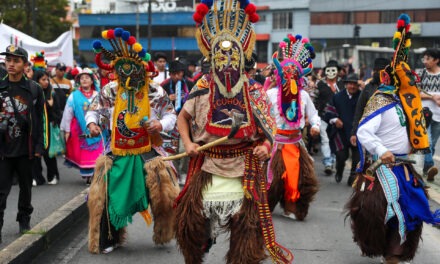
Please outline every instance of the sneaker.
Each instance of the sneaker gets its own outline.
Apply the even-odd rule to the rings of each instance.
[[[19,231],[22,235],[23,234],[27,232],[31,229],[30,226],[30,225],[29,221],[21,221],[23,222],[19,222]]]
[[[34,179],[32,183],[32,186],[35,186],[33,187],[37,186],[37,183],[35,179]]]
[[[111,246],[106,248],[102,251],[103,254],[107,254],[112,252],[114,249],[114,248],[115,247]]]
[[[58,184],[58,181],[56,177],[53,177],[55,178],[47,183],[50,185],[54,185]]]
[[[326,166],[325,167],[324,171],[326,175],[331,175],[332,173],[332,167],[328,165]]]
[[[281,215],[287,218],[289,218],[293,220],[297,220],[296,216],[294,214],[290,213],[284,213]]]
[[[427,181],[431,182],[434,181],[434,177],[438,174],[438,170],[437,167],[433,166],[429,168],[426,173],[427,177]]]

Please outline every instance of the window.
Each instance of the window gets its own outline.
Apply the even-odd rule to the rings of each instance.
[[[293,13],[291,12],[274,12],[273,15],[273,22],[272,20],[273,25],[273,29],[293,29]]]

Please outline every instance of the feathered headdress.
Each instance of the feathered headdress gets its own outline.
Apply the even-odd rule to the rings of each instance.
[[[280,113],[289,124],[294,125],[298,125],[300,122],[302,114],[300,104],[300,90],[305,85],[303,77],[311,72],[313,68],[312,59],[315,59],[315,54],[314,49],[307,38],[304,38],[300,35],[294,36],[290,34],[279,44],[279,50],[273,54],[273,61],[276,68],[275,75],[277,77],[278,93],[278,106]]]
[[[198,25],[196,36],[199,48],[205,57],[210,58],[212,46],[215,42],[216,38],[227,35],[227,36],[231,37],[241,44],[243,52],[245,53],[246,58],[250,59],[254,48],[256,36],[252,24],[257,22],[260,18],[256,12],[256,6],[248,0],[202,0],[200,4],[197,5],[193,18]]]
[[[93,49],[96,54],[95,59],[96,64],[101,68],[110,71],[115,70],[115,74],[119,77],[122,87],[129,90],[134,89],[139,89],[139,84],[134,83],[135,79],[139,81],[156,76],[157,72],[151,59],[151,55],[143,48],[141,44],[136,41],[135,37],[131,36],[130,32],[120,28],[113,29],[102,31],[102,37],[107,40],[113,49],[113,53],[105,48],[100,40],[93,41]],[[109,65],[102,61],[102,54],[111,61]],[[130,76],[131,80],[128,78]]]
[[[395,51],[390,65],[380,72],[381,82],[385,85],[378,88],[381,90],[383,86],[393,93],[397,93],[399,97],[407,119],[409,139],[414,150],[425,152],[429,152],[429,141],[426,128],[426,122],[423,114],[422,105],[420,94],[416,84],[418,80],[418,76],[411,69],[407,63],[408,61],[409,50],[411,45],[410,18],[407,14],[401,14],[398,19],[397,24],[397,30],[394,34],[393,39],[393,46]],[[388,88],[393,87],[393,89]]]
[[[42,70],[45,71],[47,66],[46,65],[44,54],[44,51],[40,51],[42,52],[36,52],[36,54],[35,55],[30,58],[32,59],[30,59],[33,64],[33,69],[34,71],[38,70]]]

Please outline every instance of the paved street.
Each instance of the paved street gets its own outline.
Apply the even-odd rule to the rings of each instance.
[[[79,171],[75,169],[70,169],[63,165],[63,159],[58,157],[58,165],[60,173],[60,181],[58,185],[43,185],[32,188],[32,204],[34,208],[34,211],[31,217],[31,228],[48,216],[54,211],[69,201],[87,187],[79,175]],[[3,243],[0,244],[0,249],[2,249],[20,236],[19,232],[18,223],[16,221],[19,185],[12,186],[12,188],[8,198],[4,219],[4,224],[2,232]],[[46,179],[45,165],[43,161],[43,175]]]
[[[316,264],[321,263],[356,263],[361,264],[380,263],[380,259],[372,259],[361,257],[358,247],[352,242],[350,229],[348,221],[344,221],[343,207],[351,193],[351,189],[346,184],[347,174],[341,184],[337,184],[332,177],[325,177],[322,173],[322,166],[318,157],[316,165],[319,176],[320,186],[316,201],[312,205],[309,215],[304,222],[298,222],[281,216],[279,208],[275,210],[273,218],[278,242],[291,250],[295,256],[295,263]],[[152,227],[147,227],[142,218],[136,214],[133,223],[128,228],[128,240],[127,244],[108,255],[91,255],[87,249],[87,220],[86,216],[71,232],[32,262],[36,264],[49,263],[95,263],[99,264],[120,263],[185,263],[174,242],[166,246],[154,246],[152,239]],[[440,243],[440,230],[425,224],[423,236],[417,256],[413,262],[419,264],[433,264],[440,263],[440,253],[437,248]],[[205,263],[216,264],[224,263],[223,258],[227,250],[226,236],[222,236],[213,247],[207,256]],[[82,186],[76,177],[76,184],[72,182],[72,186]],[[433,208],[439,208],[439,204],[432,202]],[[268,259],[265,263],[272,263]]]

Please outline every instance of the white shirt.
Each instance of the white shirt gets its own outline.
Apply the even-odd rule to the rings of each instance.
[[[284,118],[280,115],[277,103],[278,87],[275,87],[270,89],[266,92],[272,104],[271,111],[271,115],[276,119],[277,128],[284,130],[288,130],[301,129],[305,126],[305,116],[307,116],[311,125],[319,129],[321,120],[315,107],[308,93],[304,90],[300,90],[301,110],[302,116],[300,122],[300,127],[294,127],[287,123]]]
[[[388,150],[395,154],[409,154],[411,147],[408,137],[406,126],[401,124],[404,114],[402,108],[398,106],[391,108],[369,120],[358,128],[357,137],[359,141],[367,150],[370,154],[381,156]],[[402,115],[398,115],[398,109],[400,109],[399,111]]]

